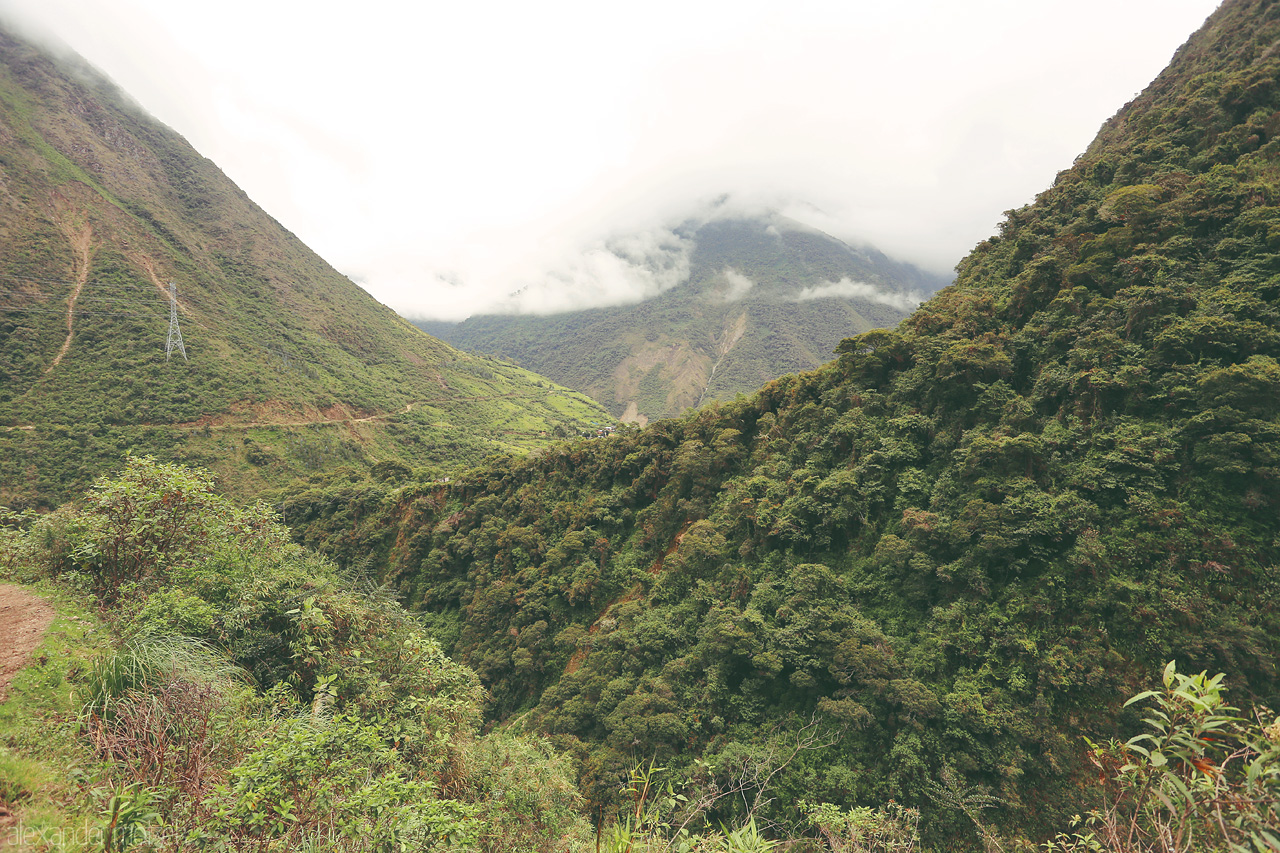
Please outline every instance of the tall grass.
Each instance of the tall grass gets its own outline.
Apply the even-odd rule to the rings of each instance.
[[[86,677],[81,692],[83,699],[81,716],[84,721],[113,719],[119,702],[132,694],[150,692],[177,682],[197,685],[220,696],[229,696],[237,686],[247,682],[247,675],[207,642],[195,638],[172,634],[144,633],[128,639],[116,653],[100,657]]]

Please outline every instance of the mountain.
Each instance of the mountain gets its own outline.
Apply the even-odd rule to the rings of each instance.
[[[973,843],[973,825],[955,804],[985,802],[982,820],[1006,834],[1040,840],[1095,803],[1099,771],[1087,762],[1082,734],[1102,743],[1138,731],[1140,711],[1120,705],[1172,659],[1180,672],[1227,672],[1233,705],[1280,708],[1280,17],[1276,2],[1226,0],[1140,96],[1109,120],[1086,152],[958,265],[958,279],[896,328],[850,337],[823,368],[773,381],[753,396],[476,472],[447,488],[330,496],[342,512],[329,513],[320,494],[298,494],[289,510],[303,537],[347,561],[372,555],[458,658],[475,669],[491,692],[493,719],[546,734],[581,759],[583,793],[607,803],[636,760],[651,760],[698,783],[729,785],[770,756],[795,756],[773,776],[767,819],[798,825],[797,802],[918,805],[927,846]],[[833,742],[823,750],[795,751],[815,731]]]
[[[480,315],[459,324],[418,321],[420,327],[464,350],[497,354],[591,396],[621,418],[643,424],[654,418],[674,416],[691,407],[753,391],[780,375],[814,368],[828,359],[841,339],[869,329],[897,325],[921,299],[950,281],[892,260],[874,249],[855,249],[824,233],[783,216],[772,214],[687,223],[674,232],[691,246],[688,278],[674,287],[637,304],[549,315]]]
[[[149,453],[211,467],[238,493],[252,493],[341,465],[360,469],[395,460],[446,471],[477,462],[492,452],[524,452],[544,445],[551,433],[568,434],[611,419],[589,399],[500,360],[466,355],[419,331],[337,272],[254,203],[216,167],[78,59],[55,60],[11,34],[0,32],[0,504],[52,506],[131,453]],[[186,350],[167,357],[170,282],[176,283],[179,326]]]

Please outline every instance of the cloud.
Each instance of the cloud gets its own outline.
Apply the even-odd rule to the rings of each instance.
[[[810,287],[803,288],[795,297],[795,301],[808,301],[831,297],[862,300],[885,305],[905,311],[912,311],[924,301],[924,296],[914,293],[904,294],[884,291],[869,283],[857,281],[844,277],[838,282],[826,282]]]
[[[733,302],[741,300],[755,285],[754,281],[746,276],[739,273],[731,268],[726,267],[722,273],[727,283],[727,289],[721,296],[725,302]],[[775,228],[771,224],[770,228]]]
[[[493,307],[495,313],[545,314],[639,302],[658,295],[688,280],[692,242],[667,229],[655,229],[635,234],[621,236],[566,257],[556,266],[546,270]]]
[[[391,307],[412,318],[458,321],[476,313],[547,314],[642,302],[688,280],[694,242],[688,234],[715,220],[764,216],[770,212],[766,200],[718,194],[673,204],[646,197],[629,204],[616,203],[606,214],[595,218],[587,212],[546,223],[531,237],[517,228],[502,236],[492,233],[453,246],[451,252],[425,253],[415,262],[404,266],[382,265],[373,276],[366,272],[350,274],[364,286],[366,279],[377,279],[381,296]],[[738,299],[752,286],[750,281],[733,271],[727,280],[729,299]],[[398,246],[384,253],[390,258],[403,256]],[[503,246],[499,254],[486,251],[495,242]]]
[[[1154,77],[1217,0],[1076,0],[879,3],[868,0],[805,0],[797,7],[760,0],[741,0],[729,16],[723,4],[654,0],[639,16],[627,5],[558,0],[543,3],[416,4],[370,0],[356,8],[338,0],[222,0],[217,6],[161,0],[0,0],[0,9],[64,40],[227,172],[247,194],[331,263],[396,309],[415,316],[456,317],[494,309],[544,311],[635,301],[678,282],[685,253],[673,229],[690,217],[715,214],[717,198],[779,211],[854,245],[868,245],[933,272],[945,272],[997,226],[1002,211],[1028,203],[1087,145],[1101,123]]]

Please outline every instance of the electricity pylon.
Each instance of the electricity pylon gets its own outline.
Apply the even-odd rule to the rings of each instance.
[[[186,352],[178,322],[178,306],[176,294],[176,285],[171,281],[169,285],[170,303],[170,320],[168,337],[166,349],[166,361],[168,361],[175,348],[180,352],[185,360],[189,360]]]

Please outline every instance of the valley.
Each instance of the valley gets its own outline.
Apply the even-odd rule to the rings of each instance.
[[[416,320],[417,326],[465,350],[496,354],[590,395],[621,419],[643,425],[656,418],[673,417],[712,400],[731,400],[787,373],[813,369],[828,360],[840,340],[869,329],[895,326],[923,299],[950,280],[895,261],[872,248],[856,249],[818,230],[777,214],[744,215],[727,212],[706,222],[687,222],[674,232],[691,243],[689,278],[639,304],[546,315],[519,314],[475,316],[460,324]]]
[[[924,851],[1280,852],[1280,411],[1280,6],[1267,0],[1226,0],[1149,86],[1105,123],[1090,146],[942,279],[775,214],[686,222],[690,276],[642,302],[552,315],[482,315],[450,328],[402,320],[312,253],[175,134],[128,103],[107,81],[0,32],[0,584],[0,616],[32,623],[0,711],[0,840],[31,850],[365,850],[881,853]],[[169,281],[174,279],[189,361],[163,357]]]

